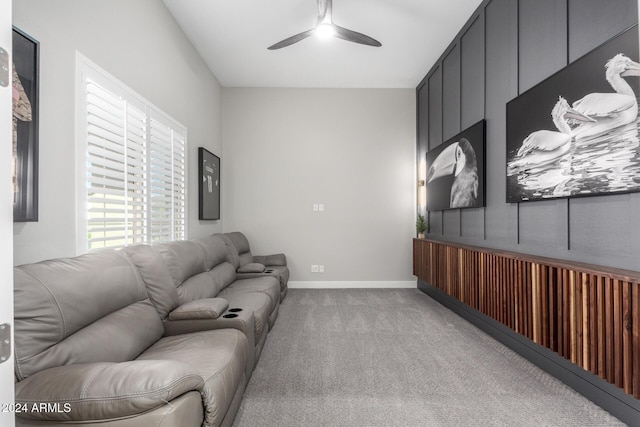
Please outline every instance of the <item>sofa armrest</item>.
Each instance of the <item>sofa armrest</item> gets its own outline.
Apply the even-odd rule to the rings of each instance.
[[[263,264],[266,266],[287,266],[286,258],[285,254],[271,254],[273,255],[259,256],[253,256],[253,262]]]
[[[254,335],[255,337],[255,323],[253,309],[245,307],[241,309],[232,307],[231,311],[225,313],[216,318],[196,318],[181,320],[170,320],[168,319],[164,321],[165,336],[179,335],[196,332],[210,330],[230,328],[239,330],[246,335],[251,345],[250,348],[255,344]]]
[[[229,305],[227,300],[222,298],[208,298],[191,301],[178,307],[169,313],[168,320],[174,321],[181,320],[212,319],[216,319],[227,309]]]
[[[239,267],[237,270],[238,273],[263,273],[265,270],[265,265],[260,263],[252,262],[254,263],[248,263],[244,265]]]
[[[77,421],[102,420],[136,415],[156,408],[189,391],[201,391],[204,385],[203,378],[188,365],[182,362],[170,360],[149,360],[114,363],[109,362],[71,365],[52,368],[41,371],[16,384],[15,391],[16,415],[26,419],[46,421]]]

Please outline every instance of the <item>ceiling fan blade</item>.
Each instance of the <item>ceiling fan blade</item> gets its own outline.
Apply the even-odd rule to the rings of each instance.
[[[360,33],[341,27],[337,25],[333,24],[336,32],[336,36],[344,40],[365,45],[379,47],[383,45],[376,40],[370,37]]]
[[[332,0],[317,0],[318,11],[318,15],[317,24],[326,23],[332,23]]]
[[[314,34],[315,29],[312,29],[295,35],[285,39],[269,47],[268,46],[268,50],[274,50],[282,48],[291,45],[300,41]]]

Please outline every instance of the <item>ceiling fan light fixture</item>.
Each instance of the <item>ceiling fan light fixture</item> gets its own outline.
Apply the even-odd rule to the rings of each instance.
[[[322,23],[317,26],[315,30],[315,34],[320,38],[325,39],[333,37],[336,33],[335,29],[332,24],[328,23]]]
[[[317,25],[313,28],[285,39],[267,48],[269,50],[277,50],[291,45],[314,35],[320,38],[328,38],[335,37],[350,42],[376,47],[382,46],[380,42],[366,35],[335,25],[332,20],[332,0],[317,0],[318,12]]]

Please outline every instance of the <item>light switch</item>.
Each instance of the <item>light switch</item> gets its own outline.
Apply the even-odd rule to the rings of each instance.
[[[313,204],[313,210],[314,212],[318,212],[319,210],[319,205],[317,204]]]
[[[323,205],[322,203],[318,205],[318,209],[320,212],[324,212],[325,209],[324,204]]]

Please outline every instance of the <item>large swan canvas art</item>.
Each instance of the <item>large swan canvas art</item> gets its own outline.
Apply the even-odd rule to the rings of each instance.
[[[640,191],[640,117],[638,113],[638,98],[640,94],[640,64],[638,60],[638,28],[634,26],[580,58],[507,104],[507,202],[514,202]]]
[[[485,147],[485,121],[483,120],[474,125],[438,146],[428,151],[426,155],[426,197],[426,207],[428,211],[432,211],[462,208],[473,208],[485,206],[484,191],[485,175],[484,171]]]

